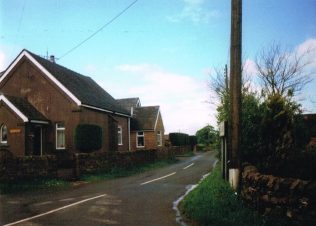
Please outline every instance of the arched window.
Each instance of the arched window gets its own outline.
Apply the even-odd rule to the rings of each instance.
[[[3,144],[7,144],[7,136],[8,132],[7,127],[5,124],[2,124],[0,128],[0,143]]]

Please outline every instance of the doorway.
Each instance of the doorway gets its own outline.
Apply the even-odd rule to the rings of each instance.
[[[34,126],[33,129],[33,136],[34,134],[33,141],[33,155],[42,155],[42,127],[40,126]]]

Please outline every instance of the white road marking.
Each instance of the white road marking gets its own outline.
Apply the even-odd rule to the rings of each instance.
[[[50,204],[54,202],[51,201],[45,201],[47,202],[43,202],[34,204],[34,206],[40,206]]]
[[[60,202],[65,202],[74,200],[76,198],[65,198],[67,199],[62,199],[58,201]]]
[[[171,176],[177,173],[175,172],[172,173],[167,175],[166,175],[162,177],[151,180],[140,184],[141,185],[143,185],[154,182],[155,181],[157,181]]]
[[[191,163],[191,164],[183,168],[183,170],[187,169],[195,164],[193,163]]]
[[[14,222],[4,225],[5,226],[9,226],[14,225],[31,220],[37,218],[53,213],[59,211],[73,206],[78,205],[85,202],[96,199],[106,196],[106,194],[102,194],[104,195],[101,195],[94,197],[79,201],[75,203],[58,208],[44,213],[36,215],[32,217],[27,218]]]

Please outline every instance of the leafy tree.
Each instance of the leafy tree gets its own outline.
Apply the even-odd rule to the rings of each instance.
[[[203,144],[207,146],[208,146],[211,144],[217,144],[218,142],[218,136],[219,136],[218,132],[213,126],[209,125],[206,126],[196,132],[197,142],[199,144]]]
[[[260,145],[261,157],[266,161],[262,161],[262,166],[266,169],[273,169],[273,171],[278,171],[284,161],[295,151],[295,139],[294,135],[295,119],[297,115],[301,113],[300,105],[292,100],[291,96],[284,97],[279,94],[275,94],[270,96],[261,104],[261,110],[263,113],[263,115],[260,127],[260,133],[261,141]]]

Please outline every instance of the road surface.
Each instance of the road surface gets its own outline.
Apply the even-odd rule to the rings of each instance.
[[[202,176],[211,171],[213,165],[216,160],[214,151],[213,152],[200,153],[192,157],[182,157],[178,163],[132,176],[123,178],[108,180],[96,183],[76,185],[61,191],[49,191],[27,192],[22,194],[8,195],[4,195],[0,196],[0,225],[54,225],[58,226],[65,225],[104,225],[169,226],[178,225],[176,222],[176,212],[172,209],[174,201],[184,194],[188,185],[196,184],[200,180]]]

